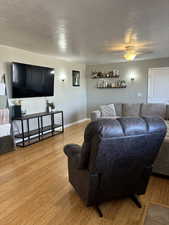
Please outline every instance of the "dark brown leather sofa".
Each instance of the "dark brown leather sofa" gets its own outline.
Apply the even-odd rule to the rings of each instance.
[[[138,103],[136,104],[118,103],[114,103],[115,110],[116,112],[116,116],[119,117],[127,116],[132,117],[132,116],[136,117],[153,116],[157,116],[163,118],[169,125],[169,105],[160,103],[147,103],[142,104]],[[169,135],[168,135],[167,135],[164,140],[160,150],[153,167],[153,173],[165,176],[169,176]],[[101,110],[98,110],[91,112],[91,120],[94,121],[100,119],[102,119],[103,117]],[[108,118],[112,117],[110,115],[106,117]],[[169,130],[168,133],[169,134]]]
[[[140,208],[141,206],[135,195],[141,195],[145,193],[149,178],[152,171],[152,165],[157,155],[166,132],[166,126],[163,120],[157,117],[146,117],[142,118],[134,117],[131,118],[125,117],[114,120],[112,119],[101,119],[90,123],[85,130],[84,138],[84,142],[82,146],[72,144],[64,146],[64,151],[68,158],[69,180],[87,206],[95,206],[100,216],[103,216],[98,206],[102,202],[110,200],[117,197],[131,197]]]

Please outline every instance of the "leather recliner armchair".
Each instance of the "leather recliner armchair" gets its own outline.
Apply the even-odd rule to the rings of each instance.
[[[90,123],[85,130],[84,138],[84,142],[82,146],[71,144],[65,146],[64,151],[68,158],[69,181],[73,186],[87,206],[95,206],[100,216],[103,216],[98,206],[100,203],[120,197],[131,197],[140,208],[141,204],[136,195],[141,195],[145,193],[146,189],[152,170],[153,163],[157,155],[166,132],[166,126],[162,119],[158,117],[131,118],[127,117],[115,119],[101,119]]]

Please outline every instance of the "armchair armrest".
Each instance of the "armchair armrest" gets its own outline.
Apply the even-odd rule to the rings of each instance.
[[[98,110],[94,111],[92,111],[91,114],[91,120],[94,121],[100,118],[101,116],[101,112]]]
[[[69,144],[65,146],[64,147],[64,152],[70,160],[72,160],[75,167],[78,168],[80,167],[80,161],[81,151],[82,147],[80,145],[74,144]]]

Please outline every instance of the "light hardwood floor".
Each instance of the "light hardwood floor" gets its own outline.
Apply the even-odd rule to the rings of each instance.
[[[142,225],[148,205],[151,203],[155,203],[169,206],[169,180],[155,177],[152,177],[149,184],[147,192],[142,198],[143,208],[139,210],[130,199],[118,200],[102,204],[101,208],[105,218],[100,219],[93,208],[86,208],[72,187],[68,182],[67,171],[67,159],[63,152],[63,146],[68,143],[73,143],[82,144],[84,129],[87,123],[83,123],[66,129],[64,134],[51,138],[39,143],[26,148],[20,148],[15,152],[0,156],[0,225],[109,225]]]

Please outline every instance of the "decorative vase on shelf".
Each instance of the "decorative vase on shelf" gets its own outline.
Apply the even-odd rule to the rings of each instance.
[[[124,87],[122,88],[126,87],[126,82],[127,81],[123,80],[121,82],[121,87]]]

